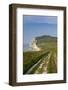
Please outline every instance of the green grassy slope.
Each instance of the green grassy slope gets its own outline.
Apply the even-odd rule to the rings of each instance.
[[[23,69],[24,67],[24,74],[35,64],[42,58],[45,56],[47,56],[49,52],[40,51],[42,52],[39,51],[39,52],[32,51],[34,52],[25,52],[24,55],[24,60],[25,60],[23,65],[24,65]],[[33,70],[30,72],[33,73]]]
[[[40,47],[42,49],[47,49],[56,48],[57,46],[57,38],[56,37],[48,36],[42,36],[40,37],[36,37],[38,47]]]
[[[36,37],[38,47],[41,48],[41,51],[28,51],[23,53],[23,74],[27,74],[40,73],[40,74],[44,72],[49,73],[56,73],[57,71],[57,38],[55,37],[46,36],[42,36],[40,37]]]

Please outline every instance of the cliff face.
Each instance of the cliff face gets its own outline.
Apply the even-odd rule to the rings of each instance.
[[[37,45],[36,42],[37,44],[37,40],[34,38],[33,38],[30,44],[30,46],[33,50],[34,51],[40,51],[40,49]]]
[[[56,45],[57,41],[57,37],[47,36],[49,35],[43,35],[45,36],[41,36],[33,38],[31,42],[30,43],[30,49],[31,47],[33,51],[39,51],[46,48],[50,48],[54,46],[54,48],[57,44]],[[49,44],[50,44],[50,45],[49,46]]]

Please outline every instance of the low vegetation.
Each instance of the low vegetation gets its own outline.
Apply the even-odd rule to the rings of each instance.
[[[41,48],[41,51],[27,51],[23,53],[23,74],[33,74],[38,73],[36,74],[47,73],[57,73],[57,38],[55,37],[45,36],[41,36],[43,37],[36,37],[38,47]]]

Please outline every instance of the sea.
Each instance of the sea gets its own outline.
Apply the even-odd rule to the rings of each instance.
[[[32,48],[28,45],[30,44],[25,44],[23,45],[23,49],[24,53],[26,51],[32,51]]]

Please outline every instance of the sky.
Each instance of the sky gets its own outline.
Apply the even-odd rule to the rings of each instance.
[[[24,44],[26,44],[30,43],[30,41],[34,38],[38,36],[47,35],[53,36],[57,37],[57,16],[36,16],[28,15],[24,15],[23,18],[23,28],[24,26],[23,30],[24,40]]]

